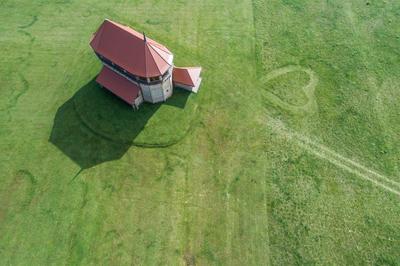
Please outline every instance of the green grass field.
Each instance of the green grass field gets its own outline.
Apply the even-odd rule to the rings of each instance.
[[[400,265],[400,2],[393,0],[360,1],[336,0],[313,1],[287,0],[138,0],[124,1],[64,0],[56,1],[0,0],[0,265],[294,265]],[[143,105],[139,112],[133,112],[123,103],[97,86],[93,80],[101,67],[87,43],[105,17],[131,26],[164,44],[175,54],[175,64],[179,66],[203,66],[203,82],[199,94],[191,95],[179,90],[163,105]]]

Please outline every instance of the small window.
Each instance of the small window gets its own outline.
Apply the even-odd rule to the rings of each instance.
[[[147,79],[143,77],[139,77],[138,75],[138,79],[141,81],[147,82]]]

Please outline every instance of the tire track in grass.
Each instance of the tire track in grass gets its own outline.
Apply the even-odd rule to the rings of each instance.
[[[301,140],[305,143],[318,149],[319,149],[333,158],[336,158],[336,160],[341,161],[346,164],[346,163],[356,169],[358,169],[359,172],[363,172],[383,181],[381,182],[386,182],[399,188],[400,190],[400,183],[397,182],[375,171],[364,166],[359,163],[344,156],[332,150],[321,144],[318,144],[310,139],[304,136],[297,134],[297,138]]]
[[[341,161],[334,158],[327,154],[322,151],[319,151],[311,146],[309,146],[301,142],[297,144],[318,157],[322,159],[326,160],[342,169],[347,171],[360,177],[371,182],[377,186],[378,186],[386,190],[399,196],[400,196],[400,192],[378,181],[370,176],[367,175],[361,172],[357,169],[345,164]]]
[[[294,142],[295,144],[313,154],[319,158],[325,160],[334,165],[363,179],[368,181],[381,188],[398,196],[400,196],[400,183],[377,172],[355,161],[340,154],[317,142],[310,139],[310,138],[293,131],[287,127],[280,121],[271,117],[268,117],[269,121],[266,125],[276,133],[285,138]]]

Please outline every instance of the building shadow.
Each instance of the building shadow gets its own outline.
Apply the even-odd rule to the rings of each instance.
[[[131,146],[133,141],[136,137],[143,129],[149,120],[156,112],[161,104],[142,104],[139,110],[135,111],[128,105],[114,95],[99,86],[94,79],[78,90],[76,94],[62,105],[57,111],[54,120],[54,122],[49,141],[83,169],[86,169],[107,161],[117,160],[123,156]],[[180,98],[175,104],[182,106],[183,101]]]
[[[183,109],[185,107],[190,95],[191,95],[191,92],[188,91],[180,88],[175,87],[173,93],[173,95],[164,103],[167,105],[168,105]]]

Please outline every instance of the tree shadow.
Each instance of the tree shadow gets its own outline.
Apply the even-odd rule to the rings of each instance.
[[[56,113],[53,126],[49,140],[54,145],[81,167],[81,169],[86,169],[107,161],[117,160],[122,157],[131,146],[132,142],[143,129],[149,120],[159,108],[161,104],[143,104],[139,110],[135,111],[128,105],[114,95],[99,86],[94,79],[78,90],[78,92],[58,109]]]

